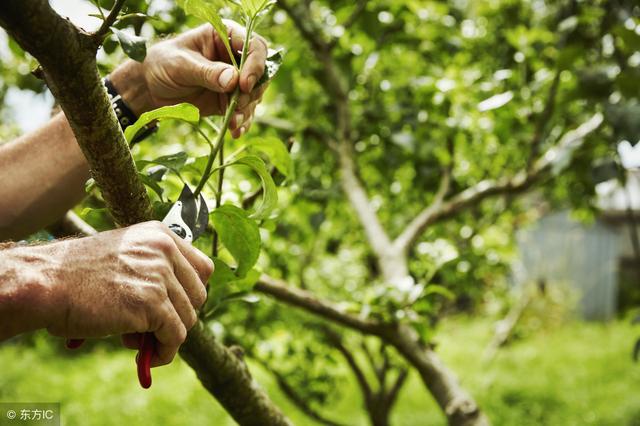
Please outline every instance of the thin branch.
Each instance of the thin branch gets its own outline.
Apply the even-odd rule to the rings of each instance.
[[[323,330],[330,345],[337,349],[343,356],[354,374],[363,393],[367,404],[373,399],[373,391],[367,380],[365,375],[354,356],[342,342],[342,337],[336,332],[328,327],[324,327]]]
[[[326,142],[336,150],[340,167],[341,177],[341,185],[346,196],[356,213],[363,227],[369,243],[378,260],[386,258],[392,242],[384,229],[369,199],[365,188],[358,176],[357,168],[351,143],[351,122],[348,95],[348,85],[331,52],[330,46],[322,39],[320,30],[315,27],[307,6],[299,4],[299,9],[295,8],[285,0],[280,0],[279,4],[288,14],[301,34],[311,45],[316,56],[324,71],[321,75],[335,113],[336,140]]]
[[[588,120],[577,128],[566,133],[557,145],[546,152],[536,161],[527,172],[521,172],[510,178],[506,178],[495,181],[482,181],[468,188],[443,202],[437,207],[429,206],[416,216],[394,242],[394,246],[404,251],[408,251],[427,227],[434,223],[454,216],[463,210],[488,198],[494,196],[519,193],[528,189],[535,183],[547,177],[556,164],[560,165],[573,150],[580,146],[586,136],[592,133],[601,125],[603,118],[600,113],[596,113]]]
[[[110,27],[114,24],[117,19],[120,12],[126,0],[116,0],[116,1],[108,16],[104,19],[101,25],[98,30],[91,35],[98,45],[102,43],[106,34],[110,31]]]
[[[351,146],[345,142],[338,144],[338,153],[340,166],[342,187],[346,197],[355,211],[364,230],[368,241],[375,255],[379,258],[384,258],[391,245],[391,241],[384,229],[369,199],[365,189],[357,175],[355,162],[353,156]]]
[[[380,335],[383,331],[385,327],[383,324],[370,320],[363,319],[333,307],[331,303],[323,301],[315,297],[312,293],[292,287],[282,281],[264,274],[255,286],[254,290],[273,297],[288,304],[298,307],[327,319],[368,334]]]
[[[288,382],[284,376],[274,369],[267,365],[264,361],[254,357],[253,359],[255,360],[276,379],[276,383],[280,389],[297,408],[309,417],[324,425],[331,426],[343,426],[343,424],[331,420],[325,417],[311,406],[305,399],[305,398],[298,393],[295,387]]]
[[[409,369],[403,368],[399,373],[393,385],[389,391],[386,396],[386,402],[389,407],[391,407],[397,399],[399,392],[406,381],[408,375]]]
[[[423,230],[417,227],[421,224],[421,219],[431,217],[443,207],[444,201],[451,185],[451,178],[452,170],[448,167],[443,173],[438,190],[435,195],[433,200],[407,227],[393,242],[394,249],[400,252],[407,252],[410,248],[414,241]]]

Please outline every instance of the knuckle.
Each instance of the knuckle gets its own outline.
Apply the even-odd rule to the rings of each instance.
[[[212,67],[207,64],[203,63],[198,65],[199,69],[199,74],[204,84],[205,83],[209,83],[218,81],[216,77],[217,71],[216,67]]]
[[[202,306],[203,306],[206,301],[207,297],[207,293],[205,287],[203,286],[199,286],[198,289],[193,297],[193,303],[195,308],[198,309]]]
[[[196,324],[198,319],[196,314],[195,311],[191,310],[190,311],[189,317],[188,319],[186,325],[185,323],[186,328],[190,330]]]
[[[181,345],[186,339],[187,335],[187,330],[185,326],[181,323],[180,323],[176,330],[174,338],[177,346]]]
[[[268,50],[268,43],[266,39],[260,35],[259,34],[255,34],[254,36],[254,40],[258,43],[261,44],[265,51]]]
[[[211,276],[213,273],[215,269],[215,265],[212,259],[208,257],[206,257],[204,261],[203,269],[203,273],[207,278]]]
[[[172,253],[176,248],[175,242],[171,236],[164,232],[160,233],[155,233],[153,237],[153,242],[154,246],[163,252],[163,253],[168,254]]]

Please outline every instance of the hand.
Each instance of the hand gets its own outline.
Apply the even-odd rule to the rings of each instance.
[[[178,237],[160,222],[148,222],[130,227],[102,233],[92,237],[64,241],[36,247],[47,261],[40,268],[51,284],[51,292],[62,305],[53,311],[58,313],[48,319],[47,329],[54,335],[69,338],[99,337],[123,333],[123,343],[130,348],[137,348],[138,339],[136,333],[153,332],[159,342],[151,366],[159,366],[171,362],[186,337],[187,331],[197,323],[197,311],[206,300],[205,284],[213,270],[213,261]]]
[[[253,35],[249,45],[248,56],[241,75],[232,65],[223,43],[211,25],[206,24],[173,38],[156,44],[149,49],[143,63],[128,61],[112,73],[110,77],[114,85],[125,101],[137,115],[145,111],[162,106],[185,102],[192,103],[200,109],[203,115],[223,114],[228,104],[231,94],[239,84],[241,93],[235,115],[230,124],[233,137],[239,137],[249,129],[257,105],[261,100],[267,85],[255,88],[256,83],[264,73],[267,54],[267,42],[258,35]],[[225,20],[228,29],[232,51],[242,51],[246,30],[236,22]]]

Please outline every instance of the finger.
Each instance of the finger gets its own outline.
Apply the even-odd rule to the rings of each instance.
[[[139,346],[140,333],[127,333],[129,334],[125,334],[121,335],[121,341],[124,347],[128,348],[129,349],[139,349],[140,345]]]
[[[194,309],[199,309],[204,303],[207,297],[206,288],[195,270],[181,253],[177,253],[173,261],[174,269],[177,280],[174,285],[180,288],[169,288],[169,296],[181,317],[188,330],[195,324],[197,318]],[[175,304],[180,302],[180,306]],[[175,302],[172,297],[176,298]],[[184,303],[185,299],[188,304]]]
[[[235,113],[230,124],[230,129],[233,130],[237,129],[244,124],[249,123],[252,121],[255,111],[259,101],[255,101],[250,103],[243,108],[238,108]],[[244,129],[248,131],[248,128]]]
[[[250,104],[253,100],[254,91],[250,94],[244,93],[240,93],[238,97],[237,107],[236,105],[237,110],[240,110],[244,108]]]
[[[204,57],[198,54],[192,54],[189,58],[183,71],[185,83],[195,85],[217,93],[229,93],[234,90],[238,83],[238,71],[232,66],[223,62],[211,61]]]
[[[248,53],[240,78],[240,88],[245,93],[250,93],[259,79],[264,73],[266,60],[268,53],[267,43],[265,39],[255,33],[249,42]],[[246,30],[238,24],[232,21],[225,21],[230,37],[232,50],[240,52],[243,48],[246,35]]]
[[[155,320],[160,324],[156,330],[152,330],[157,340],[156,351],[152,360],[151,366],[154,367],[169,364],[174,358],[180,346],[186,338],[187,331],[178,314],[171,303],[167,301],[157,308],[156,315],[159,317]]]
[[[200,94],[192,98],[186,98],[185,101],[194,104],[200,109],[200,114],[203,116],[220,115],[224,113],[229,103],[229,95],[224,93],[218,93],[206,90],[202,90]]]
[[[197,320],[197,315],[193,304],[185,289],[177,279],[173,279],[166,283],[167,291],[169,299],[184,325],[187,330],[191,329]],[[200,281],[194,272],[196,285],[203,287],[199,282]],[[191,267],[186,264],[187,269]],[[203,297],[199,295],[198,297]]]
[[[164,226],[165,232],[173,238],[179,250],[189,263],[196,271],[203,284],[206,284],[214,269],[214,265],[212,260],[202,252],[183,240],[170,230],[168,227]]]
[[[251,94],[251,102],[259,102],[261,101],[264,94],[269,85],[269,83],[265,83],[260,86],[252,91]]]

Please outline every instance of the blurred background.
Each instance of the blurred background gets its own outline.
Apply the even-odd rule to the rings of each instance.
[[[245,142],[277,137],[290,145],[296,174],[281,181],[279,214],[263,223],[260,270],[314,295],[355,316],[409,326],[434,350],[495,425],[640,425],[640,366],[635,363],[640,347],[640,153],[640,6],[636,1],[448,0],[290,1],[276,5],[258,30],[286,55]],[[337,327],[303,311],[287,307],[259,293],[228,298],[207,324],[227,344],[240,345],[255,377],[296,424],[387,425],[446,425],[446,418],[409,363],[382,339]],[[174,425],[234,424],[182,360],[154,371],[154,386],[143,392],[136,382],[133,352],[120,348],[117,339],[91,342],[74,352],[66,351],[62,341],[41,331],[0,343],[0,402],[61,402],[63,425],[153,424]],[[30,73],[38,64],[0,31],[0,141],[7,142],[47,121],[56,105],[45,85]],[[426,208],[450,208],[416,232],[404,260],[408,273],[402,280],[386,279],[348,195],[343,144],[371,209],[390,238],[400,236]],[[127,11],[143,14],[122,22],[119,27],[147,38],[151,43],[202,23],[168,0],[128,0]],[[135,159],[148,159],[184,150],[195,156],[208,151],[186,127],[163,124],[159,132],[133,149]],[[96,1],[50,0],[54,9],[88,31],[99,27]],[[100,231],[113,226],[99,197],[91,195],[75,212]],[[100,68],[104,75],[127,58],[112,37],[99,51]],[[225,182],[226,201],[236,202],[257,185],[249,178]],[[594,121],[598,125],[570,144],[572,131]],[[374,394],[387,397],[387,410],[376,411]],[[238,19],[224,3],[220,1],[222,15]],[[51,239],[44,231],[30,238],[34,241]],[[114,2],[102,0],[100,6],[108,10]],[[535,172],[546,161],[544,173]]]

